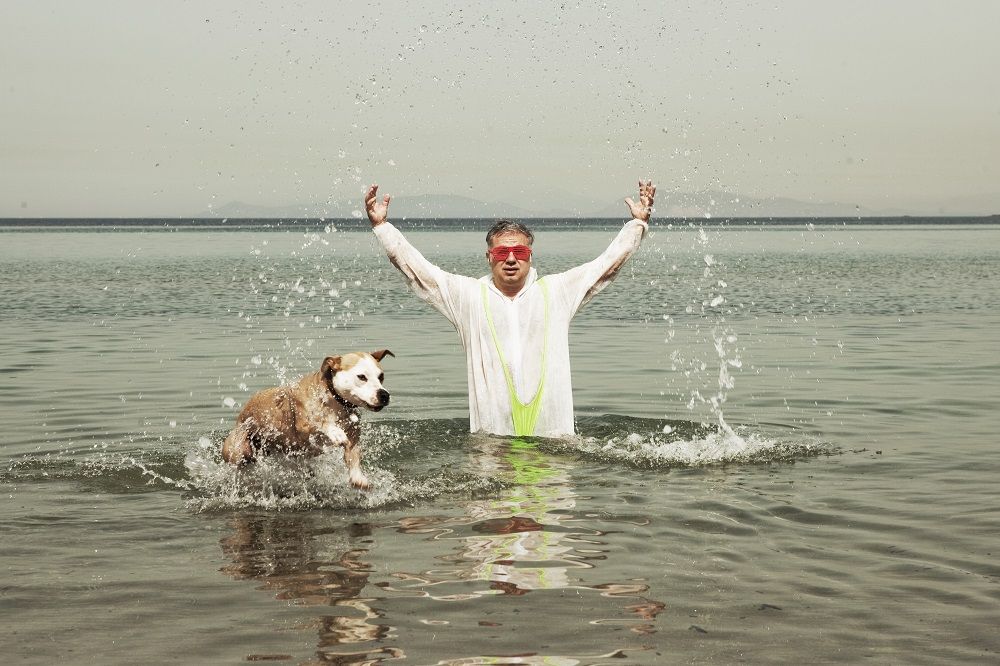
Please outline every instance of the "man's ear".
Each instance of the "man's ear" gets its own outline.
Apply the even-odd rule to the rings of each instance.
[[[342,356],[334,356],[332,357],[326,357],[323,362],[321,368],[321,374],[325,377],[332,377],[337,372],[341,370],[341,364]]]
[[[371,354],[379,363],[387,355],[395,357],[395,356],[391,351],[387,349],[380,350],[371,352]]]

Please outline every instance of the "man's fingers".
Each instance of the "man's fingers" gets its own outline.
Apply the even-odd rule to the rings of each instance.
[[[383,203],[387,208],[389,204],[391,199],[390,195],[385,195],[383,199]]]
[[[644,201],[647,200],[651,203],[654,199],[656,189],[651,180],[648,180],[644,182],[640,179],[640,199]]]
[[[653,203],[655,195],[655,187],[651,180],[644,180],[640,178],[638,181],[639,191],[639,197],[640,205],[636,204],[631,197],[626,197],[625,202],[634,217],[647,221],[651,215]]]

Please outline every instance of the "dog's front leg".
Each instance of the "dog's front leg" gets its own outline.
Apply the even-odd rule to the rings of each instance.
[[[349,473],[349,480],[352,486],[367,491],[371,486],[370,482],[360,467],[361,454],[360,447],[345,431],[340,424],[328,422],[322,431],[332,444],[342,446],[344,450],[344,461]]]
[[[344,447],[344,459],[349,471],[349,477],[351,485],[362,490],[370,490],[371,484],[366,475],[362,472],[360,467],[361,455],[360,445],[349,441]]]

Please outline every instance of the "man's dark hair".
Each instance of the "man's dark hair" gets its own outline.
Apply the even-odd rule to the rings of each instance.
[[[503,219],[496,221],[487,233],[486,239],[488,247],[492,246],[492,242],[495,237],[510,232],[515,232],[524,235],[528,240],[528,246],[532,245],[534,240],[533,234],[527,226],[519,222]]]

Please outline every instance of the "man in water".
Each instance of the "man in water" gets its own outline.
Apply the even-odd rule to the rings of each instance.
[[[486,257],[491,273],[478,279],[448,273],[425,259],[388,220],[389,195],[377,201],[377,184],[370,187],[365,198],[366,211],[376,235],[392,264],[401,272],[416,295],[442,313],[456,328],[466,350],[471,431],[503,435],[559,437],[574,434],[573,408],[568,337],[569,323],[578,310],[614,279],[623,265],[637,250],[647,230],[656,192],[652,181],[639,181],[639,201],[624,199],[632,217],[600,257],[564,272],[539,278],[531,263],[533,234],[524,224],[500,219],[488,232]]]

